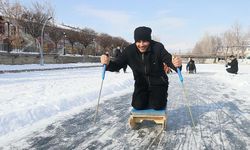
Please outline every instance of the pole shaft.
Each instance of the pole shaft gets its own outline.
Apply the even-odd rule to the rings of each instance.
[[[99,92],[98,101],[97,105],[94,119],[94,123],[96,123],[96,119],[98,115],[99,105],[101,95],[103,84],[104,79],[103,81],[102,79],[100,91]]]
[[[102,73],[102,80],[100,90],[99,92],[98,101],[95,114],[94,118],[94,122],[96,125],[96,119],[98,115],[99,105],[101,95],[103,84],[104,79],[105,79],[106,66],[104,63]]]

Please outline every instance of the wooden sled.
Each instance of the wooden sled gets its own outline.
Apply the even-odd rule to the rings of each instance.
[[[161,124],[163,129],[167,128],[166,127],[166,122],[167,118],[166,111],[164,110],[153,110],[155,109],[140,110],[132,109],[131,112],[130,116],[129,121],[130,126],[132,129],[136,127],[136,124],[142,123],[145,120],[149,121],[153,121],[157,124]]]

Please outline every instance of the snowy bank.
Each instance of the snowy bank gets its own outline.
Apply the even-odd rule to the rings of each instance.
[[[102,70],[101,67],[97,68],[89,68],[65,70],[48,71],[38,72],[29,72],[13,74],[8,73],[4,74],[0,74],[0,127],[0,141],[5,138],[7,134],[11,134],[11,132],[19,132],[20,129],[24,128],[28,128],[35,123],[44,120],[49,120],[50,117],[54,117],[54,121],[59,118],[54,116],[59,115],[63,116],[67,115],[67,111],[71,111],[77,108],[83,109],[96,105],[101,83],[101,74]],[[132,71],[128,73],[115,73],[107,72],[103,87],[101,103],[110,97],[111,97],[131,92],[133,87],[133,82]]]

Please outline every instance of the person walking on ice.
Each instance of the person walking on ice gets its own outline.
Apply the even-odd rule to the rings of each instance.
[[[196,73],[196,67],[195,62],[190,56],[189,61],[186,66],[186,71],[189,73]]]

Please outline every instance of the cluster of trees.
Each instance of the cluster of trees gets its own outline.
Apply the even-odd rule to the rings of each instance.
[[[34,2],[30,8],[22,6],[19,2],[11,3],[7,0],[0,0],[0,14],[7,18],[10,23],[15,27],[16,34],[10,37],[9,36],[12,44],[16,43],[16,45],[11,45],[17,47],[21,49],[25,47],[29,41],[27,40],[33,40],[34,42],[32,50],[36,47],[37,42],[41,42],[41,37],[42,27],[45,22],[48,18],[52,17],[46,25],[44,33],[44,46],[45,52],[50,53],[50,52],[57,53],[59,50],[57,45],[63,45],[64,54],[68,53],[84,55],[97,55],[103,53],[103,51],[110,51],[112,54],[112,49],[118,46],[125,47],[129,45],[127,41],[120,37],[114,37],[105,33],[96,33],[93,29],[87,28],[79,28],[63,25],[59,25],[55,24],[54,16],[55,12],[49,3],[45,2],[44,3],[38,2]],[[31,35],[33,39],[29,39],[27,35]],[[14,42],[18,40],[20,42]],[[63,49],[61,47],[60,51]]]
[[[207,32],[200,41],[198,41],[192,51],[193,54],[198,55],[216,55],[225,56],[225,58],[229,55],[235,55],[239,57],[245,57],[245,52],[248,47],[249,49],[250,43],[250,30],[246,32],[243,32],[243,30],[241,26],[237,23],[235,23],[231,28],[223,33],[219,36],[215,35],[209,35]]]

